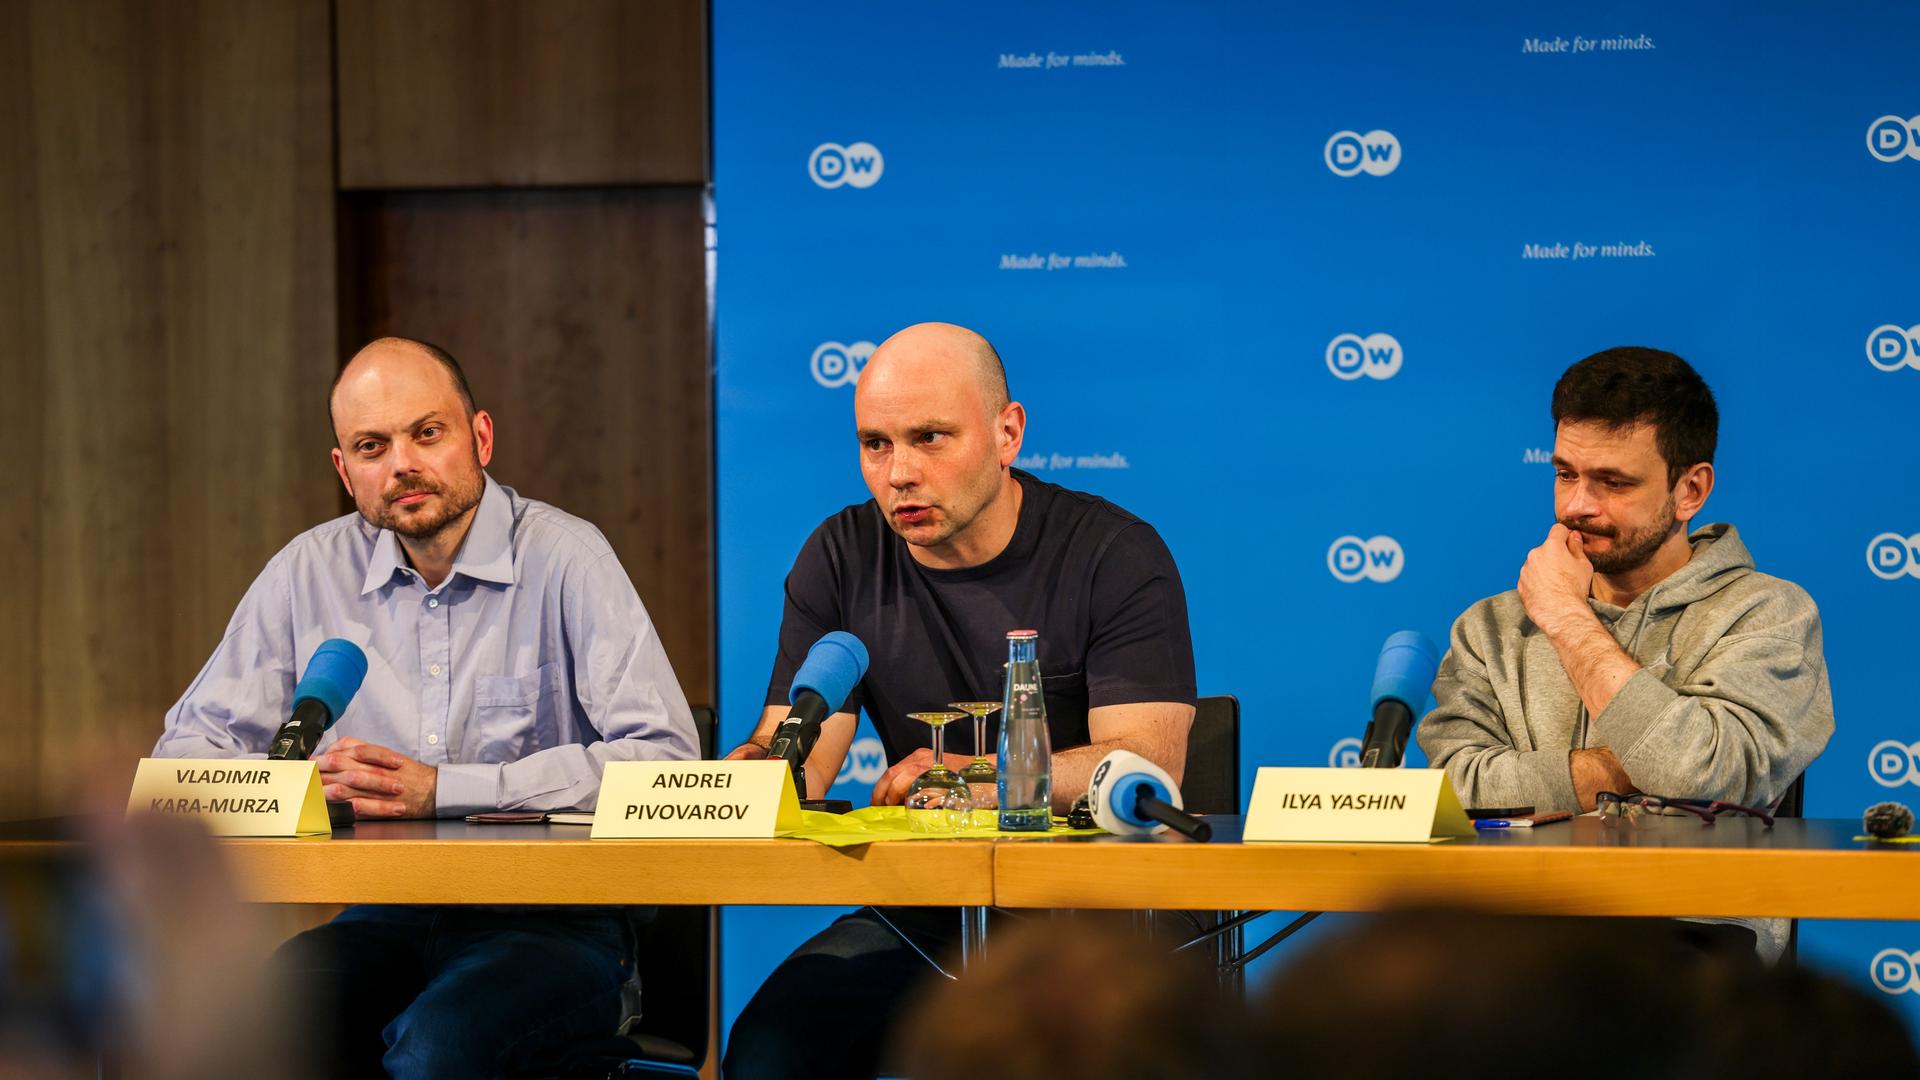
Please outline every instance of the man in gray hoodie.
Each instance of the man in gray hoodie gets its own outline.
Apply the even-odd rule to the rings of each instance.
[[[1600,791],[1716,799],[1749,806],[1771,807],[1824,748],[1835,726],[1818,612],[1807,592],[1790,582],[1759,573],[1733,525],[1713,524],[1688,532],[1713,488],[1718,413],[1710,388],[1683,359],[1659,350],[1622,346],[1587,357],[1562,375],[1553,396],[1556,525],[1526,559],[1516,588],[1476,603],[1457,620],[1433,689],[1438,706],[1419,724],[1418,741],[1435,767],[1446,769],[1465,806],[1591,811]],[[1764,955],[1778,955],[1785,923],[1751,925]]]

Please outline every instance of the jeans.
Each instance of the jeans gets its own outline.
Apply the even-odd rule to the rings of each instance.
[[[317,1026],[322,1075],[344,1077],[504,1077],[524,1071],[584,1038],[614,1034],[621,1019],[622,989],[632,974],[633,937],[624,908],[481,908],[358,904],[322,926],[296,936],[282,946],[274,960]]]
[[[916,985],[939,976],[932,967],[870,908],[862,908],[835,921],[796,950],[770,974],[736,1019],[728,1038],[722,1072],[723,1080],[872,1078],[880,1071],[892,1031]],[[952,972],[959,934],[958,908],[886,908],[885,916]],[[824,1021],[819,1005],[832,1002],[833,1022]]]

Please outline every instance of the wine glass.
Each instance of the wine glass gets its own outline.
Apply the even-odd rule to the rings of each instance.
[[[951,702],[947,708],[961,711],[973,716],[976,748],[975,758],[959,774],[969,784],[997,784],[997,774],[993,754],[988,751],[986,732],[988,717],[1002,707],[1002,701],[985,701]]]
[[[927,711],[906,714],[909,718],[929,725],[932,730],[933,765],[910,785],[903,801],[909,826],[916,831],[949,833],[957,831],[969,822],[973,805],[971,792],[965,781],[944,764],[943,726],[968,715],[959,711]]]

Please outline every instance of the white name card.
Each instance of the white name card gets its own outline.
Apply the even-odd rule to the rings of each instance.
[[[801,827],[800,809],[789,766],[783,761],[743,760],[735,761],[612,761],[605,766],[590,835],[592,839],[619,838],[767,838]]]
[[[1437,837],[1471,837],[1475,834],[1443,769],[1389,769],[1260,767],[1245,821],[1245,841],[1425,842]]]
[[[129,798],[128,813],[158,813],[190,816],[203,820],[216,836],[285,837],[331,833],[316,766],[311,761],[273,761],[242,759],[201,759],[149,758],[140,760]]]

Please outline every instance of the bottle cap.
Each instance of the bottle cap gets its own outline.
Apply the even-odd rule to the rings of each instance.
[[[1018,639],[1037,638],[1038,634],[1036,630],[1026,629],[1010,630],[1007,635],[1009,640]]]

